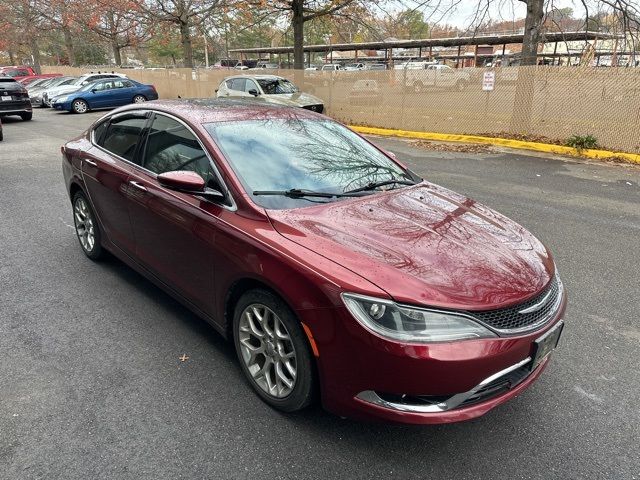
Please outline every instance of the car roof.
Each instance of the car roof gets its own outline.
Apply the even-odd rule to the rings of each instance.
[[[240,75],[235,75],[227,77],[222,81],[224,81],[235,78],[242,78],[263,79],[268,80],[285,79],[282,77],[274,75],[260,74],[242,74]]]
[[[198,99],[163,100],[148,102],[143,105],[133,104],[123,108],[115,113],[130,110],[138,110],[143,109],[163,112],[175,115],[193,124],[201,124],[260,119],[287,118],[310,118],[317,119],[323,117],[319,114],[297,107],[290,107],[258,102],[252,99],[230,99],[204,98]]]

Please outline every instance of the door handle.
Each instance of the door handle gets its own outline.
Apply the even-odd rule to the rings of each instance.
[[[147,190],[147,188],[145,186],[138,182],[134,181],[129,181],[129,184],[139,190],[142,191],[146,192]]]
[[[82,159],[88,164],[94,167],[98,167],[97,163],[93,161],[86,158]]]

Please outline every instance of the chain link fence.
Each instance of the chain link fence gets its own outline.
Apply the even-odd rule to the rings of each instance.
[[[603,148],[640,154],[640,68],[602,68],[534,66],[530,67],[504,67],[493,69],[470,68],[460,69],[441,68],[370,71],[311,71],[281,70],[257,71],[172,69],[162,70],[117,70],[138,81],[155,85],[161,98],[176,98],[213,97],[221,81],[227,76],[239,74],[275,74],[288,78],[304,91],[323,99],[326,108],[325,112],[343,123],[395,129],[456,134],[525,135],[529,138],[562,142],[573,135],[593,135]],[[76,75],[99,70],[64,67],[44,67],[45,71]]]

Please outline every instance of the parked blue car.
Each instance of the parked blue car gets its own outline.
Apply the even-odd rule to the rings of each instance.
[[[147,85],[125,78],[109,78],[90,83],[71,93],[61,95],[51,100],[52,107],[58,110],[65,110],[76,113],[85,113],[90,110],[105,108],[111,108],[132,103],[141,103],[150,100],[158,99],[157,91],[153,85]]]

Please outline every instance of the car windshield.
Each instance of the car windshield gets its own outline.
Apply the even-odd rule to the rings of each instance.
[[[298,90],[296,86],[288,80],[284,79],[256,79],[265,94],[287,94],[296,93]]]
[[[257,204],[270,209],[298,208],[321,202],[336,201],[337,198],[322,199],[313,197],[291,198],[280,195],[253,195],[254,191],[284,191],[295,189],[338,194],[379,182],[397,179],[404,182],[416,180],[415,176],[403,169],[372,145],[345,127],[331,120],[313,119],[303,119],[292,117],[205,124],[205,127],[221,149],[246,190]]]

